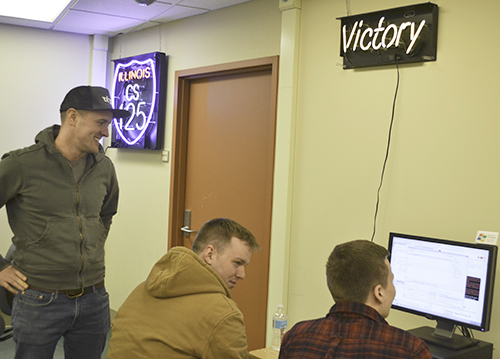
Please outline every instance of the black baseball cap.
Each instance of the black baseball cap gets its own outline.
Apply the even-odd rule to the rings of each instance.
[[[114,109],[112,106],[112,101],[110,97],[109,92],[106,88],[89,86],[79,86],[69,91],[65,97],[60,107],[60,112],[64,112],[71,108],[78,110],[87,110],[110,111],[112,112],[114,118],[126,118],[132,116],[129,111],[118,109]]]

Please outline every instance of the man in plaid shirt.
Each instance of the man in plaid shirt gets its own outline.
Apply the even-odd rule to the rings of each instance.
[[[424,341],[403,330],[390,326],[385,319],[388,315],[395,295],[394,278],[388,259],[388,251],[383,247],[372,242],[364,240],[356,240],[336,246],[328,259],[326,270],[328,287],[336,304],[330,310],[327,317],[298,323],[284,336],[279,356],[280,359],[314,359],[335,358],[350,359],[354,358],[365,359],[390,359],[394,358],[433,359]]]

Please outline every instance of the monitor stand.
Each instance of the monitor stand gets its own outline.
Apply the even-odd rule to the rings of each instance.
[[[443,327],[440,328],[438,322],[438,327],[434,328],[428,327],[422,327],[411,330],[412,334],[413,334],[422,339],[426,342],[442,347],[456,351],[460,350],[477,345],[478,340],[460,335],[454,334],[454,328],[450,333],[450,330],[443,329]]]

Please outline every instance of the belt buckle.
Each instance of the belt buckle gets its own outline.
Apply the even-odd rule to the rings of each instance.
[[[76,292],[69,293],[67,292],[66,294],[68,298],[73,299],[77,298],[83,295],[84,293],[84,288],[81,288],[81,292],[80,293],[72,294]]]

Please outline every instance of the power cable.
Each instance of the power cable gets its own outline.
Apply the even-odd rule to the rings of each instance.
[[[393,102],[392,112],[389,131],[388,136],[388,140],[386,150],[386,152],[381,175],[380,182],[377,192],[377,199],[376,203],[374,219],[373,224],[373,230],[371,240],[373,242],[376,231],[376,225],[379,207],[380,199],[380,191],[383,183],[385,171],[389,154],[390,147],[394,120],[395,115],[395,111],[396,101],[398,93],[400,79],[399,68],[399,57],[397,54],[396,57],[397,81]]]

